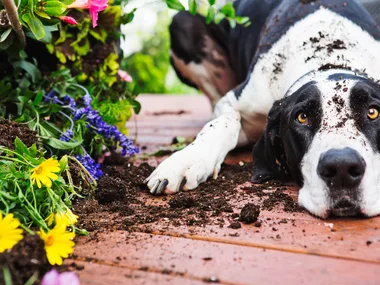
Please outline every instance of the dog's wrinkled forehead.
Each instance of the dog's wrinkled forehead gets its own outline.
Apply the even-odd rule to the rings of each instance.
[[[352,111],[350,107],[350,97],[351,91],[358,81],[352,78],[343,76],[332,79],[328,78],[325,80],[319,81],[315,84],[320,91],[323,114],[320,131],[321,132],[343,133],[347,135],[347,131],[352,133],[350,135],[357,135],[358,130],[356,128]]]
[[[329,71],[319,74],[315,74],[312,79],[320,92],[322,112],[320,128],[317,133],[317,137],[321,138],[321,144],[320,148],[327,150],[333,148],[341,149],[348,145],[358,149],[366,148],[366,140],[364,135],[359,129],[357,123],[357,119],[351,107],[352,92],[358,83],[366,79],[348,71],[336,72]]]

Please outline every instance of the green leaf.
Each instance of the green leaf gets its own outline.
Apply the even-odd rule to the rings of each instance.
[[[212,22],[215,16],[215,8],[210,6],[208,10],[208,12],[206,18],[206,23],[209,24]]]
[[[27,13],[22,16],[22,20],[26,23],[36,38],[38,40],[42,39],[45,35],[45,30],[43,25],[41,21],[35,16],[29,13]]]
[[[249,23],[250,22],[250,18],[248,17],[244,17],[236,16],[234,19],[237,23],[241,25],[245,25]]]
[[[178,1],[180,0],[165,0],[168,7],[172,9],[179,10],[177,11],[181,11],[185,10],[185,7],[181,4],[182,3]]]
[[[15,152],[21,155],[26,154],[30,153],[29,152],[27,147],[17,136],[14,143],[15,147]]]
[[[47,19],[51,19],[51,17],[43,11],[37,9],[34,11],[39,17]]]
[[[0,39],[0,43],[4,42],[7,38],[11,32],[12,30],[12,28],[10,28],[8,29],[2,33]]]
[[[219,24],[224,18],[225,20],[225,15],[221,13],[217,13],[214,18],[214,20],[215,24]]]
[[[93,29],[89,30],[89,33],[97,40],[103,43],[103,45],[106,41],[108,34],[106,30],[101,28],[100,29],[94,30]]]
[[[141,110],[141,106],[140,102],[139,102],[136,100],[132,98],[128,98],[127,100],[129,101],[135,113],[135,114],[139,114],[140,110]]]
[[[59,1],[48,1],[44,7],[44,9],[47,14],[51,16],[60,16],[66,11],[67,7],[68,6],[64,4]]]
[[[133,21],[135,15],[134,14],[137,9],[136,8],[134,9],[130,12],[125,14],[121,17],[121,24],[127,24],[131,22],[132,22],[132,19]]]
[[[226,17],[230,18],[234,18],[235,16],[235,10],[233,6],[232,2],[230,2],[226,3],[221,9],[220,12],[226,16]]]
[[[15,164],[13,164],[9,166],[9,168],[13,176],[16,178],[22,179],[24,177],[25,173],[23,172],[17,171],[14,165]]]
[[[229,23],[231,28],[235,28],[236,26],[236,21],[233,19],[228,19]]]
[[[29,153],[32,157],[36,157],[38,150],[37,152],[37,148],[36,144],[33,144],[29,149]]]
[[[216,1],[217,0],[208,0],[208,1],[210,5],[214,5]]]
[[[30,75],[33,82],[35,82],[41,78],[41,74],[38,68],[33,64],[24,60],[22,60],[13,63],[14,68],[20,68],[24,70]]]
[[[73,142],[64,142],[54,138],[51,138],[47,140],[47,144],[56,149],[63,150],[70,150],[81,145],[83,141]]]
[[[28,0],[28,7],[30,11],[31,14],[33,14],[34,6],[34,1],[32,0]]]
[[[13,43],[15,38],[14,33],[10,33],[4,40],[5,41],[0,42],[0,50],[7,50]]]
[[[66,169],[66,168],[68,164],[68,159],[67,155],[65,155],[60,159],[59,163],[60,167],[60,170],[61,172]]]
[[[33,102],[33,106],[37,106],[41,101],[43,97],[44,93],[43,89],[42,91],[41,89],[37,94]]]
[[[188,0],[189,10],[189,12],[193,15],[195,15],[197,13],[197,9],[196,0]]]

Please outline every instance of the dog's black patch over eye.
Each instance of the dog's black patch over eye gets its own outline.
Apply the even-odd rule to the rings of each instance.
[[[260,183],[270,179],[276,179],[285,180],[291,178],[295,180],[299,185],[302,185],[303,179],[300,169],[300,163],[310,144],[321,123],[321,115],[322,109],[320,92],[314,82],[309,82],[287,97],[275,102],[269,114],[265,132],[255,146],[253,153],[254,168],[253,182]]]
[[[353,88],[351,91],[349,101],[350,99],[350,107],[353,113],[352,116],[356,123],[357,128],[364,134],[370,143],[373,148],[380,152],[380,126],[378,118],[380,117],[380,85],[370,80],[366,79],[361,79]]]

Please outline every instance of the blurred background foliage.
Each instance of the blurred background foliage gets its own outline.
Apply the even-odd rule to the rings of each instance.
[[[176,12],[168,10],[164,2],[151,4],[145,0],[146,4],[142,4],[143,0],[138,4],[141,8],[136,11],[133,21],[121,29],[123,34],[128,34],[128,37],[122,42],[121,47],[124,53],[124,57],[121,62],[121,68],[128,71],[131,76],[140,89],[140,93],[181,94],[199,94],[198,90],[190,87],[182,83],[178,78],[170,63],[169,57],[170,51],[170,41],[169,26],[173,17]],[[130,5],[135,7],[135,1],[131,1]],[[125,11],[131,9],[127,3]],[[132,83],[129,88],[134,88]]]

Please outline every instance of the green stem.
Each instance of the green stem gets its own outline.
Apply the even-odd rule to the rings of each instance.
[[[36,234],[26,226],[24,224],[20,224],[20,227],[25,230],[28,234],[32,235]]]
[[[97,183],[93,176],[89,173],[87,169],[74,157],[70,156],[67,157],[69,158],[77,163],[88,176],[91,180],[88,181],[90,185],[94,185],[94,189],[95,188],[97,187]]]

